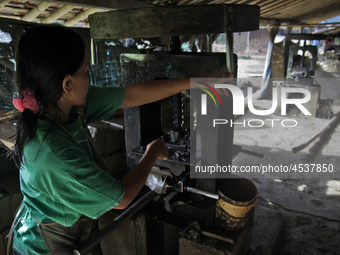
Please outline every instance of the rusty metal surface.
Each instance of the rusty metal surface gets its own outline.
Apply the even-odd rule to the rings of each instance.
[[[252,213],[253,208],[257,201],[257,188],[250,180],[241,178],[243,179],[217,179],[217,187],[220,198],[216,203],[215,219],[215,223],[219,226],[227,229],[236,230],[241,229],[249,222],[249,217]]]
[[[250,219],[249,223],[241,230],[233,231],[228,230],[224,230],[224,234],[220,235],[222,236],[228,235],[227,236],[233,240],[233,244],[229,242],[232,240],[225,241],[219,240],[211,236],[211,234],[216,232],[208,230],[208,236],[202,233],[199,240],[195,240],[192,238],[183,237],[183,235],[179,240],[179,255],[188,255],[186,254],[195,255],[205,254],[218,255],[243,255],[248,254],[251,242],[252,236],[252,224]],[[217,233],[222,233],[218,231]]]
[[[232,216],[228,214],[221,208],[215,210],[215,223],[216,225],[225,229],[234,231],[243,229],[248,223],[251,223],[251,218],[253,217],[254,213],[255,207],[253,207],[250,212],[248,216],[241,218],[237,218]]]
[[[193,35],[202,34],[225,33],[225,25],[227,15],[228,17],[228,30],[235,32],[251,31],[259,29],[260,15],[260,7],[252,5],[238,5],[232,4],[230,5],[214,5],[158,7],[126,10],[113,11],[93,14],[89,16],[91,37],[95,39],[142,38],[147,38],[165,36]]]
[[[215,221],[216,225],[229,230],[237,230],[241,229],[247,224],[249,219],[248,217],[240,218],[236,218],[232,216],[227,214],[223,209],[219,208],[220,209],[216,209],[215,214]]]

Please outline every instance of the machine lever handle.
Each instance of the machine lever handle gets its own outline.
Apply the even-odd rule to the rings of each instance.
[[[218,200],[219,199],[219,195],[211,192],[205,191],[200,190],[195,188],[190,187],[186,187],[186,191],[205,196]]]
[[[86,254],[96,245],[102,240],[109,234],[116,229],[124,222],[136,213],[147,204],[157,196],[157,195],[154,191],[150,190],[150,191],[137,201],[126,209],[123,213],[122,213],[111,222],[98,232],[97,234],[83,242],[77,249],[73,250],[73,254],[75,255],[79,255]]]

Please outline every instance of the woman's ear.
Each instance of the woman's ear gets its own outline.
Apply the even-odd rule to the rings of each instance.
[[[70,81],[72,77],[70,74],[67,74],[63,80],[62,85],[64,93],[68,94],[69,93],[71,92]]]

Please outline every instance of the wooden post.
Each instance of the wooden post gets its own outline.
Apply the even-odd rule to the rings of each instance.
[[[40,22],[46,24],[54,22],[68,12],[72,10],[74,6],[72,5],[64,5],[58,10],[49,16],[45,19]]]
[[[299,26],[299,34],[301,34],[303,30],[303,27],[301,26]],[[300,40],[298,40],[298,46],[300,46]]]
[[[97,47],[95,40],[96,39],[91,38],[91,64],[93,65],[97,65],[98,63]]]
[[[250,56],[250,31],[248,31],[247,34],[247,55]]]
[[[74,17],[63,23],[65,24],[62,25],[67,26],[71,26],[76,23],[87,18],[88,16],[89,15],[94,13],[98,11],[98,9],[94,8],[90,8],[86,10],[87,11],[82,12]]]
[[[312,44],[311,41],[312,40],[307,40],[306,45],[308,45]],[[311,34],[311,27],[308,27],[308,34]]]
[[[286,77],[287,73],[287,67],[288,63],[289,51],[291,45],[291,41],[286,37],[285,39],[284,52],[284,58],[285,70],[284,74]],[[292,28],[293,27],[287,27],[286,32],[286,34],[289,34],[291,32]]]

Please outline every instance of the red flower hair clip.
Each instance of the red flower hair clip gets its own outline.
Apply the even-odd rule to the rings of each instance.
[[[30,109],[34,115],[38,113],[40,108],[38,103],[35,97],[34,92],[31,88],[27,88],[22,92],[23,98],[24,99],[20,99],[16,98],[12,100],[13,104],[17,110],[18,109],[21,113],[22,112],[26,109]]]

